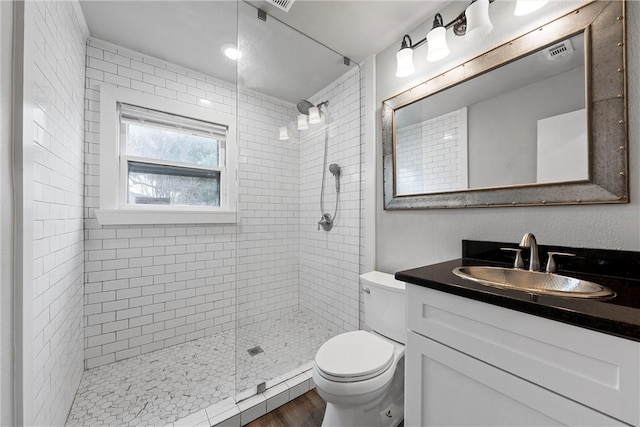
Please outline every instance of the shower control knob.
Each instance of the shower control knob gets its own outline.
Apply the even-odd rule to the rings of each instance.
[[[319,230],[321,226],[324,231],[329,231],[332,229],[333,223],[333,219],[330,214],[326,213],[324,213],[320,221],[318,221],[318,230]]]

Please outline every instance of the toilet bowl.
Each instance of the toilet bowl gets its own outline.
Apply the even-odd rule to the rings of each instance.
[[[335,336],[322,345],[316,355],[313,371],[313,378],[318,393],[327,403],[323,426],[340,426],[385,427],[396,426],[403,420],[404,380],[404,339],[406,332],[406,323],[404,305],[404,283],[396,281],[391,275],[378,272],[372,272],[361,276],[365,297],[365,317],[386,335],[377,331],[352,331]]]

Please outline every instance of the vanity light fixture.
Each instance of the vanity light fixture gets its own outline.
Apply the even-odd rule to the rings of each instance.
[[[309,110],[309,114],[308,123],[311,124],[318,124],[322,122],[322,118],[320,112],[319,107],[311,107]]]
[[[307,121],[307,116],[304,114],[299,114],[297,117],[297,130],[305,130],[309,129],[309,125]]]
[[[545,6],[548,0],[518,0],[514,11],[514,15],[519,16],[526,15],[535,11]]]
[[[401,49],[397,52],[396,56],[397,62],[396,77],[405,77],[410,75],[415,72],[415,68],[413,62],[413,50],[417,45],[414,46],[409,35],[405,35],[402,42]]]
[[[490,0],[473,0],[471,4],[467,8],[465,12],[467,23],[466,35],[465,38],[469,40],[478,37],[482,37],[488,34],[492,31],[493,27],[489,17],[489,6]]]
[[[446,57],[450,52],[446,39],[446,30],[444,26],[443,19],[439,12],[435,16],[433,26],[426,37],[428,50],[427,55],[427,61],[432,62],[436,62]]]
[[[279,140],[284,141],[289,140],[288,129],[288,127],[286,126],[280,126],[279,129]]]
[[[301,131],[308,130],[311,125],[315,125],[325,123],[327,119],[329,101],[327,100],[315,105],[307,100],[299,101],[296,106],[300,114],[297,115],[297,123],[296,130]],[[290,126],[279,126],[279,140],[289,140],[288,132],[292,125]]]
[[[446,57],[450,52],[446,39],[446,30],[452,28],[455,36],[463,36],[467,39],[474,39],[482,37],[492,31],[493,27],[489,15],[489,5],[496,0],[472,0],[468,7],[449,23],[445,24],[440,13],[436,14],[433,26],[425,38],[413,43],[409,35],[404,35],[400,49],[396,55],[397,66],[396,71],[396,77],[405,77],[414,73],[415,69],[413,61],[413,50],[425,43],[428,45],[427,61],[436,62]],[[518,0],[518,4],[523,1],[531,9],[534,5],[538,8],[542,7],[548,0]]]

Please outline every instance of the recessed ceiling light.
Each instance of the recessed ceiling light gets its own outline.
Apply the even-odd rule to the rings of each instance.
[[[199,101],[200,104],[205,105],[211,105],[211,101],[207,99],[203,98],[200,98]]]
[[[221,46],[221,50],[224,55],[228,58],[232,60],[237,60],[241,58],[242,54],[235,44],[230,43],[226,43]]]

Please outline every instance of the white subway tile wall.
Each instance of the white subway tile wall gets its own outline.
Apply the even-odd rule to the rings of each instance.
[[[398,179],[396,183],[397,194],[419,194],[440,191],[455,190],[467,187],[467,183],[463,178],[461,172],[466,169],[467,165],[460,164],[464,158],[462,151],[466,146],[462,147],[461,142],[467,140],[462,138],[460,129],[467,126],[459,123],[463,116],[461,109],[416,124],[398,129],[396,146],[397,158]]]
[[[368,258],[369,256],[368,251],[364,248],[373,246],[375,242],[369,241],[366,225],[370,222],[374,222],[375,212],[371,212],[366,210],[366,196],[368,183],[366,179],[367,173],[367,158],[370,154],[370,150],[375,150],[376,138],[375,133],[371,134],[367,126],[367,111],[365,107],[366,94],[369,86],[373,84],[373,76],[367,73],[367,69],[364,65],[360,73],[360,173],[359,181],[360,183],[360,225],[359,248],[359,273],[367,273],[370,269],[375,268],[375,261]],[[359,283],[359,278],[358,276],[359,310],[359,316],[358,329],[367,329],[366,324],[364,310],[364,301],[362,288]]]
[[[293,121],[295,117],[295,106],[242,88],[238,108],[239,193],[238,258],[237,290],[238,328],[278,317],[299,308],[298,270],[299,266],[299,200],[300,184],[299,145],[292,140],[282,142],[278,139],[279,127]]]
[[[236,115],[236,89],[234,85],[95,39],[90,39],[87,47],[86,110],[86,215],[85,365],[87,369],[234,328],[237,314],[241,326],[294,310],[298,305],[298,238],[299,147],[277,139],[278,125],[294,119],[294,105],[254,93],[241,93],[239,107],[239,208],[241,213],[239,225],[147,226],[100,226],[95,219],[95,209],[99,207],[99,86],[105,84],[125,87],[191,104],[198,104],[199,97],[212,101],[208,108]],[[236,249],[238,253],[238,313],[236,313]]]
[[[329,163],[336,162],[342,167],[340,203],[334,229],[329,233],[317,230],[324,141],[324,132],[310,132],[292,143],[277,140],[278,126],[295,121],[295,105],[248,91],[237,96],[235,85],[90,37],[73,2],[37,2],[33,6],[36,34],[26,39],[35,43],[34,80],[34,275],[33,325],[35,425],[63,425],[84,370],[234,328],[238,318],[240,327],[273,318],[303,306],[334,332],[358,329],[360,240],[360,88],[361,80],[357,66],[312,98],[317,102],[329,99]],[[239,199],[240,221],[239,225],[99,226],[94,211],[99,208],[99,85],[118,86],[198,106],[200,97],[211,100],[210,109],[239,116]],[[334,179],[328,172],[325,187],[325,210],[333,213],[335,198]]]
[[[34,62],[25,64],[25,76],[33,75],[33,99],[26,102],[33,104],[33,280],[33,415],[33,425],[63,425],[83,372],[83,169],[84,62],[85,58],[85,41],[88,35],[84,21],[71,2],[46,2],[36,1],[25,7],[25,21],[29,23],[25,35],[26,43],[33,43]]]
[[[341,167],[339,206],[333,228],[329,233],[317,228],[321,217],[320,202],[325,140],[324,126],[303,132],[301,140],[300,167],[301,172],[300,235],[300,305],[315,314],[325,326],[338,333],[359,329],[359,297],[361,189],[360,171],[361,157],[361,93],[360,89],[361,81],[359,68],[355,67],[311,98],[315,104],[329,99],[328,116],[328,138],[327,169],[332,162]],[[325,178],[324,203],[324,212],[334,215],[336,203],[336,189],[334,176],[327,170]]]

